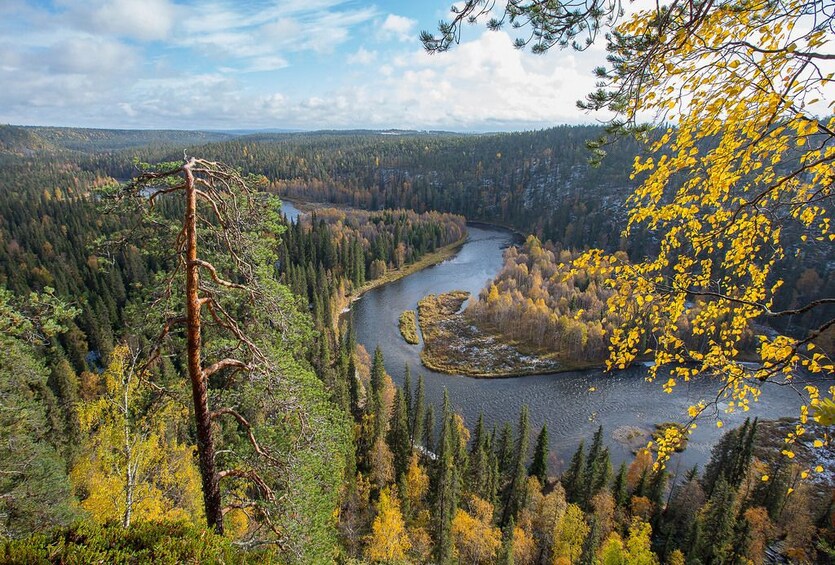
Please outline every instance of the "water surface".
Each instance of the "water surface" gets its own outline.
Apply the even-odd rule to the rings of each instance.
[[[398,318],[403,309],[415,309],[422,296],[461,289],[477,294],[501,268],[503,249],[514,242],[514,235],[503,229],[470,226],[468,241],[452,259],[368,292],[352,305],[352,313],[358,341],[372,354],[378,344],[384,355],[387,370],[398,384],[402,384],[405,364],[410,366],[416,385],[418,373],[425,376],[427,401],[433,403],[439,415],[444,387],[448,390],[452,403],[471,427],[483,411],[487,425],[500,427],[506,421],[516,422],[521,406],[528,405],[534,434],[545,422],[548,426],[552,453],[551,472],[561,471],[582,438],[589,440],[599,425],[603,426],[614,464],[631,460],[631,449],[612,439],[613,431],[626,425],[651,430],[655,423],[685,420],[688,406],[701,399],[711,400],[717,390],[711,382],[680,383],[673,394],[664,393],[660,384],[645,382],[646,367],[638,366],[614,373],[593,370],[503,379],[480,379],[437,373],[422,366],[419,357],[420,346],[408,345],[399,335]],[[726,428],[741,424],[746,416],[770,418],[796,415],[801,398],[789,388],[766,383],[762,400],[747,413],[721,414]],[[693,434],[686,451],[671,462],[671,469],[683,471],[696,464],[703,466],[721,433],[714,421],[705,419]]]

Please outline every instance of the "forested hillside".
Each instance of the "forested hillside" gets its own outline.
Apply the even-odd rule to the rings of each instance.
[[[598,245],[617,248],[621,243],[616,236],[625,217],[624,199],[634,185],[627,176],[639,144],[624,140],[608,149],[608,157],[599,169],[589,165],[590,154],[586,144],[603,134],[602,128],[565,126],[536,132],[481,135],[427,134],[386,135],[370,132],[244,138],[204,148],[219,159],[240,164],[248,171],[266,175],[279,193],[302,199],[344,204],[367,209],[408,207],[417,211],[434,210],[465,214],[468,219],[508,224],[541,237],[563,241],[569,246]]]
[[[28,155],[37,150],[68,154],[85,170],[125,180],[135,174],[132,157],[149,162],[180,159],[185,146],[193,147],[192,152],[242,168],[245,173],[264,174],[281,195],[366,209],[407,208],[420,212],[432,210],[464,214],[470,219],[510,225],[543,238],[563,241],[570,247],[597,245],[615,249],[622,245],[617,236],[625,219],[624,199],[635,185],[627,176],[640,145],[625,138],[607,148],[607,157],[599,168],[590,166],[587,144],[605,133],[601,127],[565,126],[534,132],[472,135],[437,133],[354,131],[231,136],[223,133],[98,130],[82,130],[67,128],[27,128],[4,126],[0,132],[0,146],[7,152]]]
[[[462,242],[469,218],[492,221],[566,240],[560,245],[530,237],[524,247],[507,249],[505,270],[467,314],[537,348],[558,341],[568,357],[604,353],[612,322],[602,305],[610,294],[594,275],[568,274],[572,246],[606,245],[618,249],[628,151],[612,150],[619,167],[589,168],[583,142],[596,128],[560,128],[540,132],[486,136],[435,134],[383,135],[369,132],[252,136],[187,148],[181,144],[206,141],[199,135],[4,128],[0,180],[3,208],[0,224],[0,332],[7,354],[0,361],[3,448],[0,452],[0,561],[26,563],[44,559],[213,561],[483,563],[760,561],[767,550],[803,561],[832,553],[831,500],[820,495],[824,482],[806,482],[812,459],[792,463],[774,457],[778,450],[755,449],[757,422],[728,434],[705,469],[672,475],[653,469],[650,453],[641,450],[631,464],[613,472],[601,431],[564,466],[548,453],[548,430],[531,430],[526,410],[514,425],[487,430],[483,422],[464,422],[449,398],[438,411],[426,401],[423,380],[396,388],[379,354],[358,347],[351,323],[338,324],[340,311],[364,288],[386,281]],[[258,175],[250,211],[258,221],[234,223],[236,246],[227,246],[224,222],[205,220],[239,205],[217,191],[199,205],[202,246],[214,271],[206,270],[199,290],[205,297],[204,360],[222,483],[224,538],[209,532],[186,356],[187,332],[179,324],[185,299],[180,245],[185,205],[172,185],[115,189],[114,179],[169,170],[165,166],[139,169],[133,158],[180,161],[184,151],[223,159]],[[289,223],[268,197],[276,193],[348,204],[368,210],[318,207]],[[788,289],[803,297],[830,283],[824,265],[813,265]],[[808,442],[824,441],[825,430],[808,428]]]

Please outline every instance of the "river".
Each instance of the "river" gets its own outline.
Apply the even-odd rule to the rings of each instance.
[[[532,430],[531,444],[543,424],[547,424],[551,449],[550,472],[562,472],[581,439],[588,442],[601,424],[614,466],[632,459],[632,448],[614,440],[613,432],[630,427],[651,431],[655,423],[685,420],[688,406],[701,399],[710,400],[716,391],[716,385],[704,381],[678,384],[672,394],[664,394],[660,383],[645,382],[646,367],[638,366],[613,373],[591,370],[501,379],[480,379],[437,373],[423,367],[419,358],[421,344],[413,346],[403,341],[398,329],[398,318],[402,311],[415,308],[422,296],[460,289],[476,294],[502,268],[502,251],[516,240],[511,232],[498,228],[468,226],[469,238],[454,258],[368,292],[353,304],[351,311],[358,340],[371,354],[378,344],[383,353],[387,371],[398,385],[402,385],[406,364],[411,368],[414,386],[420,373],[425,377],[427,403],[433,403],[438,417],[444,388],[448,390],[452,404],[471,428],[483,411],[487,426],[501,427],[508,420],[515,427],[521,406],[528,405]],[[760,400],[746,413],[720,414],[726,429],[741,424],[746,417],[773,418],[796,415],[801,402],[798,394],[787,387],[766,383]],[[695,465],[703,466],[709,457],[711,448],[721,434],[713,419],[704,418],[692,435],[685,451],[673,457],[668,468],[682,472]],[[296,217],[299,212],[290,205],[287,216]]]

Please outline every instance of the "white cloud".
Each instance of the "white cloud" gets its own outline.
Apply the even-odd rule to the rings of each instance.
[[[348,64],[365,66],[373,63],[377,58],[377,52],[368,50],[361,46],[356,52],[347,56],[346,60]]]
[[[144,41],[162,40],[168,38],[174,26],[178,11],[183,12],[185,10],[179,10],[167,0],[108,0],[93,10],[90,22],[94,30],[106,30],[107,32]]]
[[[514,49],[511,35],[470,28],[474,36],[448,52],[431,56],[423,52],[416,40],[416,21],[390,13],[384,18],[374,8],[359,8],[344,0],[271,0],[268,6],[222,0],[207,0],[171,29],[168,7],[179,17],[186,7],[171,0],[147,0],[164,13],[159,26],[140,17],[134,30],[124,30],[120,21],[94,35],[89,23],[97,14],[126,14],[137,0],[96,0],[88,5],[66,0],[66,12],[35,11],[29,6],[26,17],[31,31],[9,40],[16,20],[0,24],[0,83],[14,86],[0,90],[0,122],[108,127],[238,128],[291,127],[309,129],[357,127],[474,130],[537,128],[560,123],[588,122],[594,119],[575,110],[575,101],[594,88],[592,69],[603,62],[605,53],[597,47],[585,53],[555,50],[540,56]],[[412,39],[412,46],[393,42],[373,48],[348,43],[361,29],[367,38]],[[330,60],[324,54],[342,45],[343,51]],[[318,72],[316,61],[325,61],[329,74]],[[335,63],[353,65],[347,69],[333,71]],[[89,22],[80,23],[82,6]],[[277,75],[266,73],[290,67]],[[299,59],[311,66],[300,69]],[[153,39],[167,36],[165,44]]]
[[[385,19],[379,27],[380,34],[383,38],[387,39],[392,37],[400,41],[413,41],[417,38],[414,30],[417,23],[415,20],[406,17],[393,14],[388,14]]]
[[[603,55],[601,51],[578,54],[556,50],[544,55],[537,55],[515,49],[511,37],[505,32],[486,32],[444,54],[430,55],[418,50],[406,55],[391,53],[370,77],[359,86],[347,86],[319,99],[317,108],[330,103],[327,119],[331,127],[394,127],[424,129],[484,130],[534,128],[563,123],[591,122],[593,118],[577,111],[574,103],[595,88],[592,70]],[[297,127],[324,127],[306,104],[296,113]]]
[[[83,74],[101,76],[110,76],[114,74],[130,73],[134,68],[138,59],[134,51],[126,45],[114,40],[98,37],[75,37],[55,43],[46,53],[43,58],[48,70],[54,73],[65,74]]]

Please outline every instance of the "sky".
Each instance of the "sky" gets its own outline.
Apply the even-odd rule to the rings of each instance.
[[[435,31],[439,20],[449,18],[449,0],[381,0],[373,3],[354,0],[0,0],[0,123],[106,128],[203,129],[406,129],[464,131],[499,131],[538,129],[566,123],[592,123],[603,117],[578,111],[575,103],[594,88],[593,68],[605,62],[602,44],[581,53],[555,49],[542,56],[513,48],[513,36],[504,31],[492,32],[479,25],[465,27],[461,43],[445,54],[426,54],[418,38],[421,30]]]

